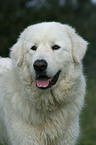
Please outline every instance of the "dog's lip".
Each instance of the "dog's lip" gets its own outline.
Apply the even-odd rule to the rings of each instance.
[[[48,77],[48,76],[43,74],[42,76],[42,74],[37,77],[36,78],[36,86],[40,89],[47,89],[53,87],[57,82],[59,78],[61,70],[60,70],[52,77]]]

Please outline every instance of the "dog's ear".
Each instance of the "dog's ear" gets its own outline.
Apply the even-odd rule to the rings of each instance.
[[[86,41],[76,33],[75,29],[71,28],[71,27],[66,25],[66,31],[68,34],[71,40],[72,46],[72,52],[73,50],[72,54],[73,52],[73,57],[75,61],[75,62],[80,63],[80,62],[83,58],[86,52],[87,48],[88,42]]]
[[[11,47],[11,51],[10,55],[14,62],[15,61],[17,65],[17,66],[21,66],[23,62],[23,44],[21,40],[19,38],[17,42],[17,43],[13,45],[12,49]]]

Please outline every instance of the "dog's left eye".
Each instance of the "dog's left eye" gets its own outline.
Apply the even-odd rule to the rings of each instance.
[[[54,50],[57,50],[61,47],[57,45],[53,45],[55,46],[52,46],[53,51]]]
[[[31,47],[32,50],[36,50],[37,48],[35,45]]]

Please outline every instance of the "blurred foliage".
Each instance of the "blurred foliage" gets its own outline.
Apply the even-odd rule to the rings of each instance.
[[[86,101],[85,101],[86,103],[80,118],[81,118],[80,123],[82,127],[81,128],[81,133],[80,137],[78,141],[78,145],[96,145],[96,80],[93,79],[89,80],[88,80],[87,84],[87,88],[86,99],[85,97]]]
[[[71,25],[76,28],[77,32],[86,39],[89,43],[89,48],[87,52],[87,58],[86,56],[84,60],[86,68],[86,69],[90,67],[91,67],[88,71],[91,76],[96,76],[92,73],[95,71],[96,73],[96,41],[95,43],[96,37],[96,5],[95,5],[90,1],[92,0],[15,0],[17,1],[9,0],[0,0],[0,49],[0,55],[4,56],[8,56],[9,52],[9,48],[16,42],[16,40],[25,27],[32,24],[44,21],[57,21]]]

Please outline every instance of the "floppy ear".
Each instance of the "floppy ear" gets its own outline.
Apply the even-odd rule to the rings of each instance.
[[[18,40],[16,44],[15,43],[11,49],[11,51],[10,55],[14,62],[15,59],[17,66],[21,66],[23,62],[23,42],[22,44],[21,40]]]
[[[86,52],[87,48],[88,42],[86,41],[75,32],[75,29],[71,28],[70,26],[66,26],[66,30],[71,40],[72,44],[72,49],[73,57],[75,61],[75,62],[80,63],[80,62],[83,58]]]

